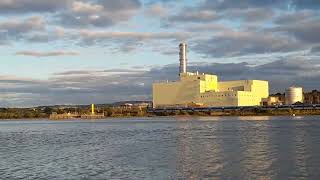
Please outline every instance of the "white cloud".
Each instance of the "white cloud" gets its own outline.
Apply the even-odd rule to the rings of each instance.
[[[103,11],[104,7],[102,5],[98,5],[94,4],[81,2],[79,1],[75,1],[75,3],[74,1],[71,9],[73,10],[71,11],[75,13],[86,14],[92,14],[101,13],[99,12]]]

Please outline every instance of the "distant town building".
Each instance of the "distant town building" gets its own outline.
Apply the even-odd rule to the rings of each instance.
[[[283,101],[281,96],[274,95],[270,95],[268,98],[264,98],[263,101],[262,105],[267,106],[283,105],[284,103],[284,99]]]
[[[118,106],[118,108],[127,109],[131,109],[136,108],[140,109],[150,107],[151,103],[143,102],[136,102],[134,103],[123,103]]]
[[[129,103],[123,103],[125,104],[121,104],[120,107],[120,108],[127,109],[131,109],[133,106],[133,104]]]
[[[320,104],[320,91],[316,90],[313,90],[313,91],[306,93],[304,93],[304,103],[307,104]]]

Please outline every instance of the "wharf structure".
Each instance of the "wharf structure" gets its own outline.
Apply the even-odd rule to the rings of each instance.
[[[180,107],[190,107],[194,106],[207,107],[217,107],[240,106],[258,106],[262,104],[262,100],[269,97],[269,88],[268,81],[260,80],[246,80],[224,81],[218,81],[218,76],[213,74],[195,73],[187,72],[187,46],[184,42],[179,45],[180,73],[179,71],[180,80],[175,82],[162,82],[153,84],[153,108]]]
[[[54,112],[55,113],[52,113],[49,117],[49,119],[53,120],[57,120],[70,119],[80,118],[82,116],[78,113],[70,113],[58,114]]]
[[[91,114],[85,114],[81,115],[81,119],[101,119],[105,118],[105,117],[104,113],[99,114],[95,112],[95,105],[93,104],[91,104]]]
[[[81,114],[76,112],[72,113],[68,112],[70,113],[59,114],[55,113],[55,112],[50,115],[49,119],[55,120],[70,119],[80,119],[78,118],[85,119],[101,119],[105,118],[105,116],[104,112],[102,113],[97,113],[95,112],[95,108],[94,104],[91,104],[91,113],[87,114]]]

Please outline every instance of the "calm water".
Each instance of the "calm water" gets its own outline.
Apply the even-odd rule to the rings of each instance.
[[[0,121],[0,179],[320,179],[320,117],[314,117],[236,117],[216,118],[208,117],[194,118],[196,117],[137,119],[114,120],[96,121],[65,121],[61,122],[43,121]]]

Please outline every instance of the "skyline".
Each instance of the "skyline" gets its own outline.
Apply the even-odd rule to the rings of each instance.
[[[2,54],[2,63],[0,67],[0,106],[30,106],[41,105],[106,103],[127,100],[151,100],[151,83],[158,80],[177,80],[179,59],[178,54],[178,44],[185,41],[189,46],[188,70],[217,74],[222,80],[245,79],[269,80],[271,93],[283,92],[286,87],[293,85],[301,86],[308,90],[320,88],[316,81],[320,78],[320,35],[320,17],[317,11],[320,7],[320,1],[312,0],[299,1],[295,0],[278,1],[268,0],[263,1],[245,0],[235,2],[230,0],[187,0],[178,2],[171,0],[82,0],[42,0],[37,2],[32,0],[5,0],[0,2],[0,47]]]

